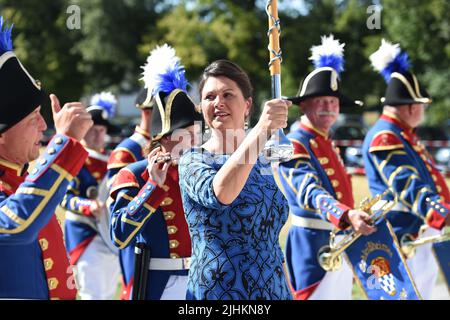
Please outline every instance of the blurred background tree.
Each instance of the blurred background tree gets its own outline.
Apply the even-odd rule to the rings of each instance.
[[[255,88],[255,104],[254,121],[259,113],[258,107],[270,94],[270,80],[267,67],[268,58],[267,43],[267,17],[265,13],[266,0],[38,0],[0,0],[0,13],[15,26],[13,31],[15,51],[30,73],[41,80],[47,91],[57,93],[63,101],[76,100],[100,90],[112,90],[119,95],[137,91],[142,84],[139,80],[142,66],[150,50],[165,42],[175,47],[184,64],[195,95],[195,84],[204,67],[215,59],[225,58],[235,61],[249,73]],[[309,60],[311,46],[320,44],[320,36],[332,33],[345,44],[345,70],[342,76],[343,91],[350,96],[365,101],[367,107],[377,107],[386,85],[381,77],[371,69],[368,56],[378,48],[382,37],[399,43],[410,55],[414,71],[433,97],[434,102],[428,113],[428,122],[432,124],[440,123],[449,118],[450,102],[450,71],[448,63],[450,56],[450,0],[421,0],[278,0],[282,29],[281,45],[283,52],[282,78],[283,94],[289,96],[296,94],[301,81],[313,68]],[[78,5],[81,11],[81,29],[67,29],[66,22],[70,15],[66,9],[71,5]],[[375,4],[381,7],[381,29],[369,29],[366,24],[371,14],[367,8]],[[290,122],[298,116],[298,108],[290,108]]]

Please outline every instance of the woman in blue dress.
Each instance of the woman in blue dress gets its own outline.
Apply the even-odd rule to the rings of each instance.
[[[226,60],[218,60],[207,67],[202,76],[199,88],[201,99],[201,108],[206,125],[210,127],[211,136],[201,147],[190,149],[180,160],[180,181],[183,203],[192,243],[192,252],[188,282],[187,299],[204,300],[281,300],[292,299],[286,280],[283,265],[284,259],[279,243],[279,234],[288,217],[288,205],[276,184],[272,175],[270,165],[260,154],[274,130],[287,127],[287,111],[291,103],[280,99],[268,101],[256,126],[246,135],[245,122],[249,116],[252,105],[252,86],[246,73],[238,65]]]

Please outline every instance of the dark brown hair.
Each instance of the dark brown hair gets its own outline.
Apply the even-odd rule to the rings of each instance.
[[[201,98],[204,86],[209,77],[218,77],[222,76],[234,81],[240,89],[245,99],[252,98],[253,94],[253,88],[250,80],[248,76],[244,70],[236,64],[228,60],[221,59],[223,60],[216,60],[206,67],[200,79],[199,88],[199,93]]]

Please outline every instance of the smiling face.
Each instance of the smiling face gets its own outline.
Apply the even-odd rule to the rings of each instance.
[[[38,107],[30,114],[15,125],[2,134],[0,136],[0,157],[11,162],[21,165],[23,165],[38,158],[41,145],[40,142],[43,136],[43,131],[46,131],[47,126],[40,112],[41,107]]]
[[[206,123],[214,130],[218,130],[223,132],[227,129],[243,129],[245,120],[249,114],[252,103],[252,98],[245,99],[242,92],[236,83],[232,80],[223,76],[217,77],[209,77],[205,83],[201,95],[201,107]]]
[[[333,124],[335,123],[339,115],[340,106],[339,105],[339,100],[337,97],[329,96],[322,96],[320,97],[316,97],[310,98],[304,101],[300,104],[302,112],[304,113],[309,120],[313,126],[327,133],[328,133]]]
[[[94,150],[101,151],[105,146],[105,140],[107,131],[107,127],[103,125],[93,125],[88,131],[83,139],[87,147]]]

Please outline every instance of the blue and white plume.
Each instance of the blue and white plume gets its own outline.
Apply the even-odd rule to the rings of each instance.
[[[5,52],[12,51],[13,49],[13,44],[11,35],[12,31],[13,25],[10,25],[10,28],[6,27],[6,23],[3,17],[4,16],[0,17],[0,55],[4,54]]]
[[[409,70],[410,66],[408,54],[406,52],[402,52],[399,44],[393,44],[383,39],[381,45],[377,51],[372,54],[369,58],[375,70],[379,72],[384,78],[387,83],[389,83],[392,73],[396,72],[404,74]]]
[[[334,69],[339,75],[344,69],[344,48],[345,44],[343,43],[341,44],[332,34],[329,36],[321,36],[321,45],[312,47],[311,50],[312,56],[308,59],[312,60],[314,65],[316,69],[326,67],[330,67]]]
[[[148,89],[152,96],[155,96],[159,91],[169,93],[176,89],[186,90],[188,83],[185,76],[185,68],[181,64],[180,58],[176,56],[175,49],[166,44],[162,46],[158,46],[151,51],[146,63],[142,68],[145,71],[143,71],[141,80],[143,80],[147,89]]]
[[[90,105],[100,107],[107,111],[108,115],[109,119],[110,118],[114,116],[117,103],[117,100],[115,96],[110,92],[102,92],[98,94],[96,94],[91,98]]]

